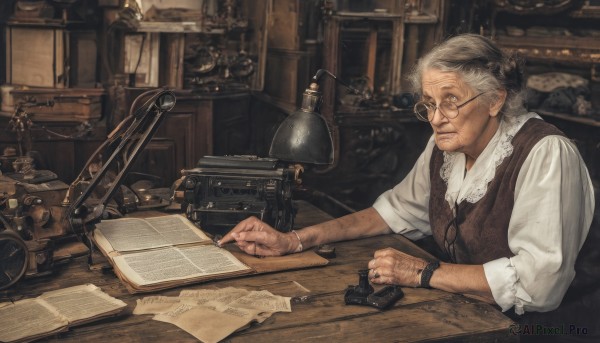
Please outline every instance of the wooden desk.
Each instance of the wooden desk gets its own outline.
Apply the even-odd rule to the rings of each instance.
[[[276,313],[260,325],[255,324],[250,328],[230,336],[226,341],[233,342],[369,342],[457,340],[482,341],[516,341],[518,336],[510,335],[509,328],[512,322],[494,307],[471,299],[437,290],[402,288],[406,296],[385,313],[370,307],[345,305],[343,295],[347,286],[358,284],[358,270],[365,268],[375,250],[390,246],[414,255],[426,257],[426,253],[400,235],[386,235],[367,239],[335,243],[337,258],[331,258],[329,266],[243,277],[187,286],[186,289],[225,287],[229,286],[257,290],[267,289],[274,294],[293,297],[292,313]],[[93,283],[109,294],[126,302],[129,306],[121,316],[73,328],[68,332],[52,337],[46,341],[76,342],[105,342],[109,341],[144,342],[195,342],[195,338],[173,325],[152,320],[150,315],[132,315],[136,300],[150,294],[129,294],[120,282],[111,272],[104,274],[99,270],[89,270],[84,257],[58,269],[56,275],[23,281],[17,285],[14,296],[32,297],[47,291],[87,283]],[[296,226],[300,227],[330,219],[328,215],[309,204],[301,202]],[[177,296],[182,288],[158,292],[162,295]]]

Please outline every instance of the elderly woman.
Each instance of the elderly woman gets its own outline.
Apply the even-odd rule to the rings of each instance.
[[[593,188],[585,165],[574,144],[559,130],[524,108],[522,66],[511,56],[505,54],[489,40],[479,35],[467,34],[454,37],[437,46],[419,61],[410,78],[422,96],[413,109],[419,119],[429,122],[433,129],[432,137],[411,171],[402,182],[379,197],[372,207],[331,221],[287,233],[278,232],[256,218],[245,219],[221,240],[221,244],[234,240],[247,254],[278,255],[297,252],[319,244],[391,233],[403,234],[414,241],[430,235],[445,254],[445,262],[427,261],[390,248],[377,251],[368,265],[371,282],[416,287],[427,287],[476,296],[497,304],[505,311],[513,307],[518,315],[526,311],[549,311],[558,307],[575,274],[574,264],[589,230],[594,208]]]

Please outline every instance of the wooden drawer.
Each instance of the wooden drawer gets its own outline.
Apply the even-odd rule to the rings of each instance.
[[[34,89],[29,88],[25,89],[16,88],[10,92],[12,96],[12,103],[17,104],[20,102],[34,102],[41,103],[52,102],[53,106],[37,106],[28,108],[27,111],[32,117],[34,121],[40,120],[45,121],[84,121],[94,119],[100,119],[102,116],[102,98],[104,94],[104,89],[42,89],[38,88]]]

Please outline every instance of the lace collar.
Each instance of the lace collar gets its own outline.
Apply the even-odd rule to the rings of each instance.
[[[466,157],[463,153],[457,152],[444,152],[444,162],[440,171],[440,175],[447,185],[447,191],[444,197],[452,209],[456,203],[460,203],[464,200],[470,203],[475,203],[481,199],[485,194],[487,190],[487,186],[494,177],[497,168],[507,156],[511,155],[513,151],[513,147],[511,142],[514,136],[520,129],[526,121],[532,118],[540,118],[536,113],[528,113],[527,114],[511,118],[503,117],[503,118],[497,131],[484,150],[477,159],[471,169],[465,174]]]

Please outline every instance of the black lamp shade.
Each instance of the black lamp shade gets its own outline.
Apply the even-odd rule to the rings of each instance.
[[[319,113],[302,110],[298,110],[287,117],[279,127],[273,138],[269,153],[270,156],[284,161],[315,164],[332,164],[334,160],[333,145],[331,134],[324,119]]]

